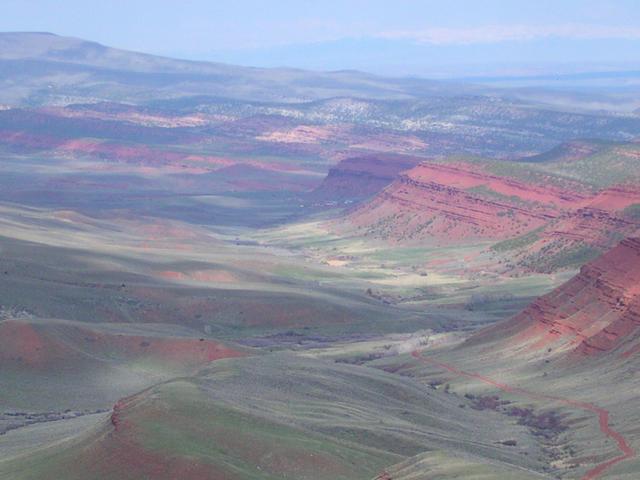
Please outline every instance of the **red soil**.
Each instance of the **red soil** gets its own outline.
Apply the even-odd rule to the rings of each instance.
[[[393,479],[390,474],[386,471],[384,471],[378,475],[374,480],[393,480]]]
[[[205,173],[226,167],[243,166],[259,171],[292,172],[300,169],[289,164],[279,163],[263,163],[252,160],[236,159],[213,155],[205,155],[174,151],[152,147],[141,144],[122,144],[97,140],[80,138],[58,143],[54,149],[58,154],[86,155],[103,160],[109,160],[134,165],[141,165],[149,168],[174,167],[179,170],[190,169],[198,173]]]
[[[589,207],[609,211],[620,211],[633,204],[640,203],[640,186],[636,185],[618,185],[601,191],[593,198],[589,201]]]
[[[98,472],[100,476],[93,478],[146,478],[158,480],[173,480],[177,479],[200,480],[235,480],[241,478],[231,473],[185,456],[179,457],[145,449],[136,442],[125,439],[119,439],[110,445],[96,446],[91,449],[91,463],[85,467],[91,472]],[[124,473],[125,477],[118,476]]]
[[[611,247],[612,232],[618,235],[629,236],[637,232],[640,227],[639,223],[626,220],[614,212],[589,207],[585,207],[569,212],[561,217],[558,221],[547,226],[543,232],[541,240],[532,246],[531,251],[538,251],[552,242],[557,241],[563,242],[565,248],[571,245],[585,244],[603,249]]]
[[[244,464],[255,465],[267,475],[276,477],[299,476],[307,478],[309,472],[323,472],[326,476],[335,473],[335,477],[343,477],[352,470],[350,465],[345,465],[341,457],[319,451],[311,452],[303,447],[274,445],[270,438],[254,437],[250,430],[235,428],[231,426],[205,422],[189,408],[180,408],[167,401],[152,388],[141,393],[118,401],[114,407],[111,417],[112,430],[93,444],[90,453],[81,458],[100,461],[105,458],[111,458],[111,468],[137,472],[135,478],[150,478],[171,479],[178,478],[219,480],[229,478],[224,460],[215,465],[207,465],[207,457],[199,456],[189,457],[183,453],[165,452],[160,458],[159,451],[151,450],[150,434],[155,436],[156,444],[160,443],[153,425],[162,425],[162,436],[174,431],[187,437],[193,435],[194,440],[204,445],[211,443],[229,452],[229,464],[233,465],[233,458],[241,458]],[[186,459],[199,474],[195,475],[190,472],[182,472]],[[178,467],[185,477],[176,476]]]
[[[92,138],[123,141],[132,140],[145,144],[188,144],[200,141],[201,137],[185,129],[164,128],[136,125],[131,123],[114,121],[107,121],[95,118],[75,118],[55,116],[44,111],[16,109],[0,111],[0,142],[11,148],[27,151],[34,151],[52,149],[63,142],[76,138]],[[43,144],[40,139],[53,140]]]
[[[143,165],[151,167],[170,166],[181,167],[197,165],[201,166],[203,172],[237,163],[232,160],[223,157],[194,155],[186,153],[169,151],[142,145],[127,145],[103,142],[98,140],[82,139],[73,139],[58,145],[55,149],[60,154],[86,155],[104,160],[116,161],[136,165]]]
[[[177,281],[187,280],[188,276],[182,272],[174,271],[161,271],[157,273],[158,276],[165,279]]]
[[[12,320],[0,321],[0,364],[9,365],[21,365],[37,369],[44,368],[62,359],[68,358],[72,359],[78,357],[62,343],[44,334],[34,325],[25,321]]]
[[[565,191],[553,186],[526,183],[509,177],[492,175],[473,165],[462,163],[451,165],[433,164],[425,163],[407,172],[407,177],[417,183],[426,183],[430,182],[449,186],[455,188],[464,190],[475,187],[485,187],[505,197],[516,197],[525,202],[534,202],[543,204],[568,205],[574,205],[586,198],[581,193]]]
[[[132,115],[143,123],[148,119],[151,124],[159,122],[199,122],[203,119],[162,117],[131,111],[111,112],[105,117],[100,113],[56,108],[39,111],[25,111],[17,109],[0,113],[11,118],[5,120],[10,126],[0,132],[0,144],[22,152],[51,151],[58,158],[72,160],[94,160],[98,165],[73,165],[74,169],[81,172],[84,167],[91,173],[103,171],[144,175],[173,174],[203,175],[228,167],[239,165],[248,168],[257,176],[270,172],[275,178],[259,184],[257,179],[245,179],[240,173],[234,180],[236,188],[246,190],[308,190],[316,186],[316,182],[304,177],[292,179],[286,183],[281,182],[284,173],[303,173],[299,166],[283,162],[261,162],[248,158],[229,158],[224,156],[190,153],[173,145],[187,146],[208,140],[208,138],[195,136],[183,129],[136,125],[121,119]],[[94,185],[104,187],[101,183]],[[149,146],[149,144],[165,146]]]
[[[35,151],[54,148],[64,143],[64,141],[53,136],[49,135],[10,131],[0,131],[0,143],[19,150],[35,150]]]
[[[580,273],[565,284],[537,300],[507,323],[494,326],[471,338],[474,343],[489,338],[501,338],[500,342],[512,349],[529,351],[533,353],[552,348],[556,351],[571,351],[574,356],[587,356],[625,349],[628,357],[640,340],[640,239],[628,238],[607,253],[581,268]]]
[[[80,328],[72,333],[77,341],[82,334],[82,340],[89,345],[92,353],[116,353],[121,359],[134,358],[152,358],[158,361],[187,366],[199,365],[225,358],[245,356],[243,352],[237,351],[222,344],[208,339],[169,337],[158,337],[131,335],[114,335]]]
[[[184,455],[171,455],[146,448],[142,441],[144,437],[137,423],[137,417],[141,415],[146,418],[167,412],[158,412],[153,405],[146,405],[148,390],[140,394],[120,400],[115,404],[111,417],[111,423],[113,430],[80,450],[80,457],[74,471],[86,469],[92,473],[94,477],[114,478],[126,475],[126,478],[149,478],[167,480],[180,478],[198,480],[235,480],[240,478],[228,471]]]
[[[80,361],[94,361],[102,358],[116,358],[121,361],[147,358],[181,367],[194,367],[224,358],[244,356],[246,354],[209,339],[173,337],[158,337],[134,335],[110,334],[78,326],[57,324],[41,325],[18,321],[2,321],[0,325],[0,362],[5,364],[20,365],[30,368],[48,368],[63,364],[77,367]]]
[[[219,343],[207,339],[201,340],[188,338],[182,339],[176,338],[132,337],[117,338],[113,346],[121,348],[131,356],[151,357],[174,363],[185,364],[201,364],[211,362],[219,359],[246,356],[242,352],[231,349]],[[113,340],[108,338],[106,343]]]
[[[475,379],[509,393],[539,400],[547,400],[564,404],[568,406],[584,410],[597,415],[600,431],[607,437],[615,441],[621,455],[597,465],[586,473],[581,480],[594,480],[598,478],[608,469],[618,463],[636,456],[635,452],[627,442],[623,435],[610,427],[609,422],[609,411],[591,403],[573,400],[555,396],[541,394],[503,383],[482,375],[461,370],[451,365],[432,359],[423,356],[418,350],[412,352],[412,356],[421,362],[437,366],[455,375]]]
[[[366,229],[372,235],[397,241],[418,241],[430,238],[450,243],[482,238],[499,240],[521,235],[545,225],[560,215],[563,207],[584,201],[584,196],[579,193],[562,191],[555,187],[530,184],[508,178],[487,174],[476,166],[467,164],[445,165],[430,163],[423,163],[401,175],[391,184],[370,201],[354,209],[347,217],[347,223]],[[494,193],[488,196],[485,191]]]

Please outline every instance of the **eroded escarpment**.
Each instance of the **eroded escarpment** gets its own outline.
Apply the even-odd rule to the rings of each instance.
[[[374,239],[403,244],[418,244],[426,241],[438,244],[466,243],[479,240],[497,242],[491,249],[504,258],[502,269],[525,271],[550,272],[583,264],[614,245],[622,238],[635,235],[640,231],[640,188],[634,184],[617,184],[598,191],[570,179],[527,170],[500,175],[491,172],[491,168],[505,168],[500,165],[491,167],[480,162],[457,162],[444,164],[432,162],[421,164],[398,175],[395,181],[369,200],[356,206],[330,225],[338,232],[349,231]]]
[[[572,355],[590,355],[614,352],[628,356],[635,351],[640,340],[640,238],[628,238],[604,255],[582,267],[578,275],[550,293],[541,297],[507,323],[494,326],[476,336],[474,342],[499,336],[505,347],[534,354],[551,349],[555,352],[566,352]]]
[[[402,171],[412,168],[425,159],[418,157],[406,155],[382,154],[372,154],[346,158],[330,169],[326,178],[311,194],[312,199],[340,202],[362,199],[374,195],[393,182]]]
[[[582,195],[569,193],[550,187],[541,187],[510,179],[503,178],[459,165],[422,164],[404,173],[370,201],[353,209],[346,218],[346,222],[358,227],[370,236],[397,241],[418,241],[430,238],[457,241],[479,238],[499,240],[523,234],[544,225],[561,214],[560,206],[584,200]]]

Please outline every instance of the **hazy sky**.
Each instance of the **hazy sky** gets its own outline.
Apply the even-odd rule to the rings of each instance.
[[[112,46],[173,56],[267,66],[288,65],[325,69],[350,68],[420,74],[464,65],[481,73],[485,65],[501,64],[509,68],[556,63],[601,65],[605,64],[640,63],[640,0],[342,0],[290,1],[226,0],[111,0],[98,2],[86,0],[2,0],[0,26],[1,31],[46,31],[93,40]]]

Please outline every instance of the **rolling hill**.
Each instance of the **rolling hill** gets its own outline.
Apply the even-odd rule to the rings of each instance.
[[[192,374],[200,367],[216,359],[246,355],[245,349],[229,347],[218,342],[198,336],[198,332],[173,325],[150,325],[137,327],[123,324],[99,325],[50,319],[9,319],[0,321],[0,406],[1,412],[63,412],[67,410],[82,411],[110,408],[119,398],[177,376]]]
[[[261,101],[297,101],[342,96],[362,96],[372,98],[410,98],[416,95],[449,91],[445,82],[419,80],[387,79],[353,71],[331,72],[310,72],[293,69],[265,69],[234,66],[225,64],[178,60],[110,48],[97,43],[48,33],[28,32],[0,34],[0,76],[3,88],[0,103],[18,104],[67,103],[80,103],[98,98],[134,102],[202,95]]]
[[[533,468],[541,466],[535,455],[525,460],[519,450],[501,444],[506,438],[516,438],[523,447],[534,453],[538,448],[523,426],[496,423],[500,416],[459,408],[455,399],[444,397],[428,388],[394,375],[368,368],[344,365],[286,354],[273,354],[254,358],[216,361],[192,379],[179,379],[159,385],[118,402],[110,417],[97,424],[93,430],[68,439],[50,448],[0,462],[0,474],[9,480],[42,478],[46,475],[69,479],[144,478],[172,479],[178,476],[203,479],[239,478],[264,479],[286,478],[307,479],[371,479],[387,465],[399,462],[427,449],[448,452],[453,458],[474,452],[489,458],[505,472],[522,472],[521,464]]]

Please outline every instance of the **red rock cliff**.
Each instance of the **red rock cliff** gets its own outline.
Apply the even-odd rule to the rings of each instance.
[[[479,333],[472,342],[498,337],[508,348],[532,352],[554,350],[569,351],[576,355],[594,355],[614,351],[627,356],[633,354],[640,344],[640,238],[628,238],[610,251],[582,267],[579,274],[560,287],[540,298],[511,320]]]

